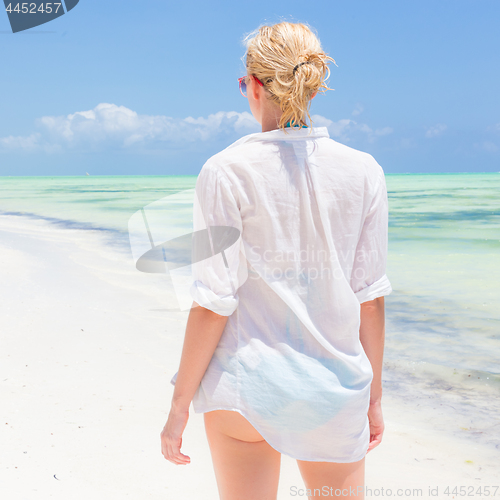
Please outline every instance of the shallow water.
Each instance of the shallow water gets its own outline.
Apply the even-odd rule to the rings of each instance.
[[[492,437],[491,431],[497,423],[500,376],[500,216],[500,173],[460,174],[386,174],[389,203],[389,250],[387,272],[394,292],[386,298],[386,341],[384,379],[385,389],[403,400],[418,397],[422,401],[440,397],[443,401],[453,399],[454,421],[471,420],[470,428],[481,428],[480,434],[470,434],[499,448],[500,440]],[[13,214],[25,217],[43,218],[62,226],[103,231],[109,243],[122,248],[129,246],[128,221],[134,213],[150,203],[175,193],[194,188],[196,176],[84,176],[80,177],[0,177],[0,214]],[[468,428],[453,424],[458,429]]]

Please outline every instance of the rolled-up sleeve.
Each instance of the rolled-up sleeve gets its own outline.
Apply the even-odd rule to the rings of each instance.
[[[360,304],[391,293],[392,288],[386,273],[386,269],[388,245],[388,200],[384,172],[380,169],[375,194],[365,218],[356,250],[351,277],[351,287],[358,299]]]
[[[199,237],[193,245],[192,283],[190,293],[194,301],[203,307],[223,316],[229,316],[236,310],[239,301],[237,290],[248,276],[241,235],[242,229],[241,215],[228,178],[217,165],[207,163],[203,167],[198,177],[195,190],[195,199],[193,215],[193,230]]]

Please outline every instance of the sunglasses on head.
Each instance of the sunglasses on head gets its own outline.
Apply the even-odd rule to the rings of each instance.
[[[247,78],[252,78],[262,87],[264,87],[264,84],[256,77],[252,75],[248,76],[244,76],[238,79],[240,91],[243,96],[247,97]]]

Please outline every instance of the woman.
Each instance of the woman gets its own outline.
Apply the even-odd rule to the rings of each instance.
[[[176,464],[188,464],[190,459],[179,451],[191,401],[196,412],[202,411],[221,500],[276,499],[282,452],[296,459],[309,495],[363,498],[365,454],[380,443],[384,427],[381,409],[381,376],[384,341],[384,297],[392,291],[385,272],[387,248],[387,194],[383,170],[371,156],[331,140],[326,129],[306,126],[310,101],[318,92],[325,92],[329,58],[321,49],[320,42],[306,25],[282,22],[273,26],[263,26],[247,38],[246,77],[240,79],[240,90],[247,97],[252,114],[262,126],[262,132],[245,136],[212,158],[203,167],[197,180],[193,221],[195,232],[211,227],[211,257],[193,263],[192,308],[189,315],[179,371],[172,381],[175,387],[170,414],[161,435],[163,456]]]

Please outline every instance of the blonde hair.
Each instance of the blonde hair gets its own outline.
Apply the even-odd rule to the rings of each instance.
[[[247,49],[245,56],[248,75],[253,75],[261,81],[268,92],[268,98],[279,106],[283,113],[277,125],[286,132],[286,124],[304,126],[306,116],[312,124],[309,112],[310,102],[314,93],[323,93],[327,90],[332,90],[325,84],[325,80],[330,76],[329,61],[335,63],[334,59],[326,55],[317,36],[307,24],[283,22],[270,26],[264,25],[248,35],[244,40]]]

